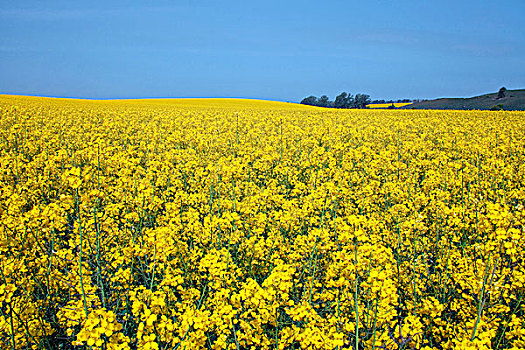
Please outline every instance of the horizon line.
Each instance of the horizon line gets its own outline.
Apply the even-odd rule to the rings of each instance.
[[[0,95],[11,96],[38,97],[62,99],[71,99],[91,101],[105,101],[118,100],[165,99],[242,99],[251,100],[270,101],[290,103],[297,104],[301,104],[300,101],[296,101],[280,99],[274,99],[254,97],[224,96],[157,96],[135,97],[112,97],[98,98],[88,97],[66,96],[39,94],[11,93],[0,91]],[[433,100],[449,98],[461,98],[465,99],[477,97],[489,94],[498,93],[497,92],[487,92],[479,93],[476,95],[470,95],[466,97],[439,96],[430,98],[410,98],[410,100]],[[525,87],[521,88],[510,88],[506,91],[514,91],[525,90]],[[400,99],[383,99],[386,101],[394,101]],[[381,99],[373,99],[377,101]]]
[[[188,96],[184,97],[180,96],[172,97],[167,96],[131,97],[98,98],[88,97],[64,96],[38,94],[8,93],[0,92],[0,95],[5,96],[12,96],[35,97],[49,98],[62,99],[71,99],[93,101],[100,101],[123,100],[160,99],[239,99],[254,100],[269,101],[290,103],[301,104],[297,101],[284,100],[280,99],[273,99],[253,97],[241,97],[233,96],[235,97],[221,96]]]

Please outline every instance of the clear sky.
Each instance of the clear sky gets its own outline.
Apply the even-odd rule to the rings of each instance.
[[[0,93],[97,98],[174,97],[243,97],[297,101],[308,95],[328,94],[332,99],[341,91],[369,93],[373,99],[422,98],[468,96],[497,91],[500,87],[525,88],[525,0],[473,1],[424,0],[370,1],[289,1],[285,0],[247,1],[222,0],[218,1],[179,0],[175,1],[96,1],[47,1],[1,0],[0,8]]]

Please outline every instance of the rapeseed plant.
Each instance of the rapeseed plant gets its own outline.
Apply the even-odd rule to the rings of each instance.
[[[375,110],[332,110],[274,102],[208,99],[123,101],[96,101],[0,96],[0,347],[7,349],[300,349],[522,349],[525,345],[525,266],[524,262],[525,152],[525,113],[519,112]]]

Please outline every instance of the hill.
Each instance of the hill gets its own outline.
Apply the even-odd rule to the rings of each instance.
[[[507,90],[504,98],[497,98],[498,93],[493,93],[467,98],[442,98],[414,103],[410,105],[401,107],[405,109],[435,109],[472,110],[489,110],[496,105],[501,105],[504,110],[525,110],[525,89],[518,90]]]

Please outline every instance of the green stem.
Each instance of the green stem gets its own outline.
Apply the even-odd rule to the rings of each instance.
[[[152,290],[154,281],[155,274],[155,270],[156,264],[155,266],[156,260],[156,251],[157,253],[156,244],[154,247],[154,253],[153,268],[152,275],[150,283],[150,290]]]
[[[508,326],[508,322],[507,322],[501,335],[499,336],[498,341],[495,348],[498,349],[501,342]],[[523,295],[520,295],[520,297],[513,312],[509,315],[509,320],[513,314],[518,310],[522,300]]]
[[[355,350],[358,350],[359,336],[359,318],[358,299],[358,281],[357,260],[357,251],[358,247],[357,245],[358,243],[356,238],[355,251],[355,315],[356,319],[355,340]]]
[[[79,269],[80,281],[81,289],[83,297],[83,302],[85,311],[86,319],[88,318],[88,310],[85,291],[84,288],[82,270],[82,261],[83,243],[82,230],[81,215],[79,207],[79,201],[78,190],[77,188],[76,193],[77,211],[79,227],[80,242],[79,253]]]
[[[96,234],[96,249],[97,271],[97,280],[101,293],[103,306],[104,308],[106,307],[105,296],[104,286],[101,277],[100,255],[100,232],[98,223],[97,212],[96,207],[93,208],[94,214],[94,223]]]
[[[377,321],[377,314],[378,306],[379,294],[376,298],[375,308],[374,317],[373,334],[373,345],[372,350],[375,350],[376,329]]]
[[[12,349],[14,350],[16,349],[16,345],[14,337],[14,333],[13,316],[13,307],[11,302],[10,307],[10,324],[11,332],[10,336],[12,343]],[[0,307],[0,311],[2,311],[2,315],[4,316],[5,319],[5,316],[1,308]]]
[[[489,263],[491,257],[491,253],[489,253],[489,257],[488,257],[485,270],[483,279],[483,283],[479,298],[478,309],[477,317],[476,322],[473,329],[471,337],[471,341],[473,341],[474,340],[477,329],[477,327],[479,323],[483,309],[485,300],[484,299],[484,295],[487,282]]]

